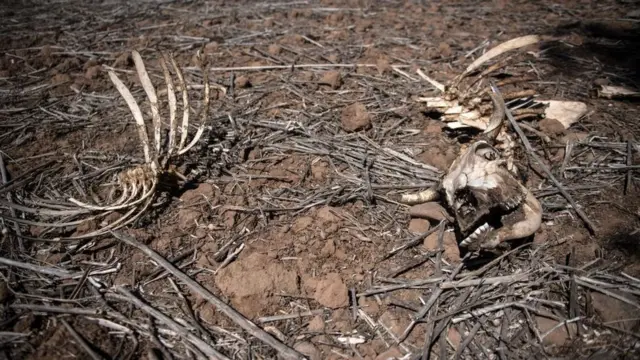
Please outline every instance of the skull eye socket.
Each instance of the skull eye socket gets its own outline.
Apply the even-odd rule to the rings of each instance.
[[[475,154],[484,158],[489,161],[492,161],[497,159],[498,157],[498,153],[491,147],[487,145],[488,146],[483,146],[478,148]]]

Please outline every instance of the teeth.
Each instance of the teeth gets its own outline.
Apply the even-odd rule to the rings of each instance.
[[[467,246],[473,242],[473,240],[475,240],[483,233],[489,231],[493,229],[488,223],[485,223],[479,227],[471,234],[460,243],[460,246]]]

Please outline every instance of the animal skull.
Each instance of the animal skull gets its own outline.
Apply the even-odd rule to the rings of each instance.
[[[507,168],[507,162],[487,141],[479,141],[472,144],[463,155],[456,159],[442,180],[442,187],[447,205],[455,217],[457,226],[462,237],[461,246],[468,246],[478,243],[484,248],[493,248],[505,241],[526,237],[534,233],[540,226],[542,213],[540,204],[527,188],[520,183]]]

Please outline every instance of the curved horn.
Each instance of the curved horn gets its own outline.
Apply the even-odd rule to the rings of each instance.
[[[493,144],[496,139],[501,129],[506,112],[504,103],[498,97],[496,93],[497,92],[493,84],[491,84],[491,91],[489,92],[493,105],[493,112],[486,130],[482,133],[486,134]]]
[[[399,202],[410,205],[412,205],[424,203],[437,200],[440,196],[440,183],[439,183],[419,193],[405,194],[402,195]]]

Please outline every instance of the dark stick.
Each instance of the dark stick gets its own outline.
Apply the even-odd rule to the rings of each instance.
[[[0,154],[0,174],[2,181],[2,185],[4,186],[9,183],[9,179],[1,151]],[[22,240],[22,236],[18,222],[14,222],[14,231],[16,232],[17,238],[18,248],[21,252],[25,251],[24,245]],[[6,197],[10,205],[13,201],[11,192],[7,192]],[[17,216],[14,208],[10,206],[9,210],[12,217],[16,218]]]
[[[631,141],[627,141],[627,150],[626,163],[627,167],[631,167],[633,162],[632,160],[633,158],[633,145]],[[626,195],[630,193],[632,184],[632,169],[630,168],[627,172],[626,177],[624,193]]]
[[[463,352],[471,342],[476,334],[480,328],[484,323],[486,321],[486,317],[476,323],[469,333],[469,334],[462,342],[459,346],[454,356],[454,360],[460,359],[460,356],[461,358]]]
[[[250,334],[276,350],[284,359],[304,359],[303,355],[279,341],[274,337],[251,322],[233,308],[218,298],[208,290],[181,271],[153,250],[132,237],[111,231],[111,234],[118,239],[129,245],[137,248],[163,267],[169,272],[188,286],[217,308],[234,322]]]
[[[511,124],[521,139],[528,153],[541,167],[545,173],[558,189],[563,196],[571,205],[574,210],[583,221],[592,235],[595,235],[596,231],[596,227],[590,220],[586,214],[579,208],[569,193],[565,190],[564,186],[560,183],[540,158],[534,151],[531,145],[520,127],[517,123],[510,111],[504,104],[504,100],[494,81],[491,81],[491,87],[501,105],[505,110],[505,112]]]
[[[120,294],[124,295],[122,298],[139,308],[143,311],[159,321],[163,323],[182,337],[192,343],[201,351],[207,355],[219,359],[228,359],[227,357],[220,353],[205,341],[190,332],[177,322],[168,316],[159,311],[141,300],[128,290],[123,287],[117,287],[116,289]]]

